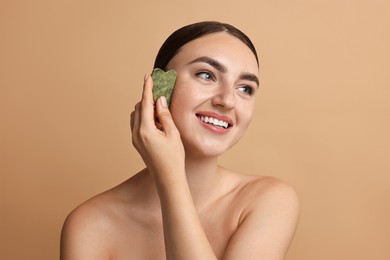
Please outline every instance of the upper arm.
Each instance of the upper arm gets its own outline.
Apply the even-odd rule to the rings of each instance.
[[[101,240],[102,237],[105,237],[104,232],[108,229],[103,228],[106,224],[104,220],[91,208],[87,206],[81,206],[71,213],[66,219],[63,226],[61,234],[60,257],[61,260],[85,260],[92,259],[90,260],[108,259],[107,251],[107,243]]]
[[[232,237],[225,252],[224,260],[246,259],[248,260],[253,259],[283,260],[294,234],[297,225],[299,213],[299,201],[296,193],[289,185],[277,180],[272,180],[266,187],[258,185],[254,185],[251,189],[255,189],[247,198],[249,205],[248,210],[235,233]]]

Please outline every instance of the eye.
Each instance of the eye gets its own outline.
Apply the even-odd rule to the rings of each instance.
[[[254,93],[254,88],[248,85],[244,85],[246,86],[241,86],[240,85],[239,90],[242,92],[248,95],[253,95]]]
[[[213,80],[214,80],[214,76],[211,72],[205,71],[201,71],[197,73],[196,72],[196,76],[197,76],[203,79],[208,81]]]

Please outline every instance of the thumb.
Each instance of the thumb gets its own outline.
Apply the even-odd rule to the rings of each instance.
[[[156,103],[156,116],[164,132],[168,133],[166,134],[172,133],[176,128],[175,124],[174,123],[170,112],[168,108],[167,102],[165,96],[160,96],[162,97],[159,97]]]

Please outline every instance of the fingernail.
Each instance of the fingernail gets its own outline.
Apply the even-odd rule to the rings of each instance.
[[[144,75],[144,82],[146,82],[148,78],[149,74],[148,73]]]
[[[162,107],[167,108],[167,102],[165,96],[161,96],[160,98],[160,102],[162,106]]]

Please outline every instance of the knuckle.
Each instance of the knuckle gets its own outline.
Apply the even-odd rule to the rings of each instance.
[[[147,144],[149,141],[150,140],[150,136],[148,128],[147,128],[143,126],[141,126],[138,132],[137,139],[138,137],[138,140],[144,144]]]
[[[171,115],[169,111],[165,110],[161,111],[158,111],[158,117],[161,118],[171,118]]]

